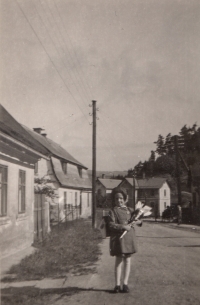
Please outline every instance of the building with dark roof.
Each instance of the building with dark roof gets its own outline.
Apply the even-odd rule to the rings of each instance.
[[[61,220],[66,218],[67,214],[69,219],[72,215],[70,213],[70,209],[76,208],[78,212],[76,215],[83,217],[87,217],[91,215],[91,195],[92,187],[91,180],[88,175],[87,167],[77,160],[60,145],[48,138],[46,134],[42,133],[43,128],[34,128],[34,131],[24,126],[23,126],[28,133],[41,145],[48,150],[50,157],[49,161],[42,159],[38,162],[35,172],[35,177],[40,178],[44,178],[49,181],[48,183],[55,191],[57,195],[51,203],[52,208],[55,204],[59,206],[52,209],[52,219],[58,218]]]
[[[121,182],[123,180],[116,179],[98,178],[97,177],[96,184],[97,203],[97,206],[102,207],[111,206],[111,197],[110,195],[113,189],[114,188],[118,186]]]
[[[33,138],[7,111],[0,103],[0,188],[0,237],[1,257],[14,253],[18,250],[31,246],[34,240],[35,229],[34,222],[34,171],[35,165],[41,158],[47,162],[49,162],[49,151]]]
[[[166,178],[157,177],[153,178],[138,179],[130,178],[124,178],[122,182],[118,185],[126,189],[128,194],[128,205],[133,208],[133,200],[134,202],[133,195],[135,199],[135,202],[141,201],[152,207],[152,216],[156,217],[158,216],[162,216],[162,212],[166,209],[166,207],[171,205],[170,196],[170,187],[166,179]]]

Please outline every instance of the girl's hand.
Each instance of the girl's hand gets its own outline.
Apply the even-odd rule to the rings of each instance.
[[[130,226],[133,228],[136,223],[136,221],[134,221],[130,223]]]
[[[131,230],[131,226],[129,225],[124,225],[123,228],[124,230],[129,231]]]
[[[141,220],[137,220],[136,223],[137,225],[141,227],[142,225],[142,221]]]

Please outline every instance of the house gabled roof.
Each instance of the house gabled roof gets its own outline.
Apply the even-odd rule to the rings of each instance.
[[[127,177],[126,179],[125,177],[123,181],[122,179],[122,184],[125,180],[126,181],[132,186],[133,186],[133,178],[131,178]],[[135,183],[135,187],[138,188],[138,184],[137,179],[134,179]]]
[[[25,126],[23,126],[30,135],[42,145],[54,156],[81,167],[87,169],[83,164],[78,161],[62,147],[58,144],[52,140],[32,130]]]
[[[154,177],[156,178],[136,179],[135,178],[136,188],[137,189],[157,189],[161,188],[163,184],[167,181],[166,178]],[[125,178],[126,182],[127,180],[132,187],[133,185],[133,178]]]
[[[61,185],[63,187],[83,189],[91,189],[92,187],[92,183],[88,176],[87,171],[86,169],[83,169],[82,177],[79,176],[78,169],[74,167],[69,169],[69,173],[65,174],[64,173],[62,169],[61,163],[59,159],[57,158],[51,157],[52,164],[55,176]]]
[[[46,156],[50,154],[49,153],[48,150],[34,139],[21,125],[21,124],[16,121],[0,103],[0,131],[7,135],[8,136],[22,143]]]
[[[114,179],[104,179],[98,178],[97,180],[107,189],[112,189],[116,187],[120,184],[122,180]]]

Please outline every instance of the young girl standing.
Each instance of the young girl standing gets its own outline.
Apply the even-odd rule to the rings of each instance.
[[[133,209],[126,207],[127,195],[126,190],[122,188],[114,188],[112,192],[112,200],[113,208],[109,211],[109,215],[108,220],[111,234],[110,239],[110,256],[116,256],[115,263],[115,285],[114,292],[117,293],[121,291],[120,285],[122,272],[122,265],[124,264],[123,286],[122,291],[126,293],[129,292],[128,282],[130,273],[131,263],[131,255],[137,252],[136,240],[135,231],[133,225],[128,224],[129,220],[130,220]],[[127,233],[120,240],[120,236],[121,236],[126,229]],[[139,219],[136,223],[140,226],[141,222]]]

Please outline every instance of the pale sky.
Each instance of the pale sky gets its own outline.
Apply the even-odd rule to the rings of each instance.
[[[82,163],[92,169],[92,125],[92,117],[88,114],[93,110],[89,106],[92,100],[96,100],[98,109],[97,134],[97,170],[127,170],[140,161],[148,159],[159,134],[165,136],[170,132],[176,135],[184,125],[200,124],[200,0],[194,0],[51,0],[1,0],[1,16],[0,20],[1,42],[1,103],[17,121],[31,128],[43,127],[48,137],[57,142]]]

